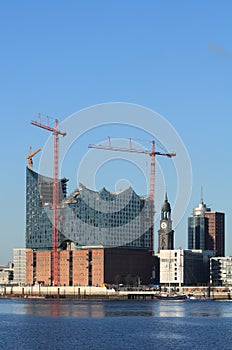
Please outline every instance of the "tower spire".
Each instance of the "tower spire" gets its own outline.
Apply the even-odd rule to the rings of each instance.
[[[203,186],[201,184],[201,203],[203,204],[204,203],[203,194]]]
[[[165,199],[165,201],[169,202],[168,201],[167,188],[166,186]]]

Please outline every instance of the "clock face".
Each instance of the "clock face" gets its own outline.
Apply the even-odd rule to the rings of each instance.
[[[161,228],[164,229],[167,227],[167,223],[166,222],[162,222],[161,224]]]

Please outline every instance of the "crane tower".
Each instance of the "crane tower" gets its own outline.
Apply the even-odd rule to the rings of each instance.
[[[130,138],[130,147],[128,148],[124,148],[112,146],[111,143],[110,137],[108,137],[108,144],[107,146],[91,144],[87,147],[96,149],[113,151],[137,153],[149,155],[151,158],[151,167],[150,172],[151,170],[150,181],[150,225],[151,235],[150,248],[153,252],[154,246],[154,234],[153,230],[154,218],[154,210],[155,188],[155,156],[157,155],[161,156],[165,156],[169,158],[176,156],[176,153],[166,153],[156,152],[155,149],[155,142],[153,139],[152,143],[152,147],[151,151],[143,149],[141,149],[133,148],[132,141]]]
[[[66,132],[59,131],[58,126],[58,119],[55,120],[55,127],[50,127],[48,116],[47,119],[47,125],[41,123],[40,116],[38,121],[31,121],[31,124],[51,132],[54,137],[54,153],[53,176],[53,214],[52,237],[52,266],[51,283],[55,286],[59,285],[59,276],[58,241],[58,212],[59,190],[58,186],[59,164],[59,135],[64,136],[66,135]]]

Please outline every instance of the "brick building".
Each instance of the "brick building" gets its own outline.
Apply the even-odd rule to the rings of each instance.
[[[206,249],[209,250],[213,250],[214,252],[215,257],[224,257],[225,255],[225,233],[224,235],[225,227],[225,215],[224,213],[216,212],[212,212],[206,211],[205,213],[205,217],[207,220],[207,224],[208,232],[206,240]]]
[[[98,286],[105,284],[123,284],[128,285],[149,284],[151,283],[153,260],[152,253],[146,250],[127,248],[117,248],[91,247],[83,247],[76,249],[59,251],[59,273],[60,285],[65,285],[70,286],[74,285],[85,286],[89,285]],[[36,283],[41,283],[45,285],[50,285],[51,273],[51,251],[41,251],[33,252],[32,250],[27,253],[27,276],[26,280],[27,284],[32,285]]]

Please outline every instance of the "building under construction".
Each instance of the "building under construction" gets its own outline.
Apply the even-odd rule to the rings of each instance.
[[[80,184],[78,189],[67,197],[67,179],[58,180],[59,198],[57,210],[58,214],[58,272],[60,285],[99,285],[103,283],[128,283],[129,279],[132,284],[139,281],[145,284],[151,283],[152,269],[152,255],[153,229],[150,224],[150,197],[139,197],[131,188],[118,193],[112,193],[103,188],[100,192],[93,191]],[[27,167],[26,172],[26,248],[32,249],[27,254],[27,284],[42,283],[48,285],[52,284],[52,246],[53,226],[53,179],[41,175]]]

